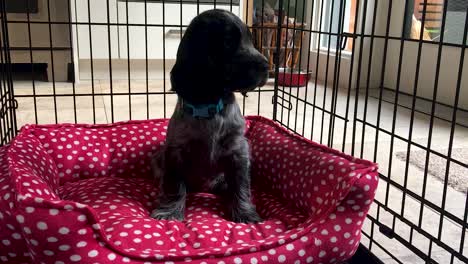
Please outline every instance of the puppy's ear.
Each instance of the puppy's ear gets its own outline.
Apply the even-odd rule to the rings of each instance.
[[[196,48],[196,42],[189,38],[185,35],[180,44],[177,56],[176,62],[171,72],[171,82],[173,91],[183,98],[193,103],[205,103],[203,98],[213,90],[213,84],[218,77],[217,70],[207,53],[206,47]]]
[[[195,24],[189,27],[185,33],[178,48],[176,62],[171,72],[171,77],[172,89],[181,97],[193,103],[215,103],[224,94],[223,83],[224,70],[220,58],[224,57],[222,53],[223,45],[223,36],[219,37],[213,32],[209,32],[217,29],[212,26],[204,25],[203,21],[195,21]]]

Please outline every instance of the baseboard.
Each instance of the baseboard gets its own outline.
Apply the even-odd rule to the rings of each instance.
[[[92,68],[90,60],[79,60],[79,80],[91,80],[92,77],[95,80],[109,80],[110,76],[110,68],[112,68],[112,80],[128,80],[129,76],[131,80],[159,79],[163,79],[164,74],[168,78],[171,70],[176,61],[172,59],[166,59],[165,64],[163,64],[164,60],[147,60],[149,61],[138,59],[133,60],[119,59],[115,59],[110,61],[106,59],[98,59],[92,61]]]

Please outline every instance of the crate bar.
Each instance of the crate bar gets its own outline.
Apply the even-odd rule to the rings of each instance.
[[[374,37],[370,37],[370,45],[369,58],[367,70],[367,78],[366,83],[365,98],[363,114],[363,119],[365,123],[367,120],[367,113],[368,105],[369,91],[371,75],[374,46]],[[371,35],[375,35],[376,21],[378,6],[378,0],[375,0],[374,4],[373,15],[371,33]],[[364,145],[366,129],[366,125],[363,124],[362,128],[361,143],[362,144],[360,156],[362,159],[364,155]],[[362,41],[364,40],[363,38]]]
[[[92,93],[78,93],[74,95],[70,93],[71,94],[64,94],[58,93],[54,96],[61,97],[65,97],[78,96],[76,97],[84,96],[88,96],[88,97],[93,95]],[[102,93],[95,93],[94,95],[99,96],[108,96],[112,95],[123,96],[129,95],[129,93],[127,92],[117,92],[110,94],[112,93],[106,93],[100,92]],[[150,95],[156,95],[171,94],[175,94],[175,92],[169,91],[167,92],[149,92]],[[38,97],[52,97],[55,95],[51,94],[39,94],[35,96]],[[146,95],[146,92],[132,92],[131,95]],[[14,97],[20,98],[24,98],[31,97],[28,95],[23,95],[19,94],[21,95],[17,95]],[[261,91],[264,92],[274,92],[274,89],[265,89]]]
[[[1,30],[0,39],[0,47],[2,48],[0,52],[0,62],[2,66],[0,69],[1,70],[0,81],[0,104],[1,102],[0,109],[0,134],[1,138],[0,145],[2,146],[7,143],[8,137],[8,128],[5,122],[6,116],[6,111],[3,109],[6,108],[6,103],[3,102],[7,100],[7,91],[5,82],[6,74],[6,64],[4,58],[4,53],[9,51],[3,48],[4,44],[4,36],[3,38],[5,20],[6,17],[3,10],[5,10],[4,5],[4,1],[0,1],[1,20],[0,21]]]
[[[261,6],[262,4],[261,11],[261,22],[260,33],[260,44],[259,42],[260,51],[262,54],[263,56],[263,40],[264,34],[263,36],[264,26],[264,10],[265,0],[261,0]],[[258,88],[258,92],[257,94],[258,98],[257,105],[257,115],[260,115],[260,111],[261,93],[260,88]],[[230,3],[230,9],[232,13],[232,8],[233,0],[231,0]],[[266,78],[269,78],[269,73],[268,71],[268,77]],[[257,35],[258,33],[258,29],[256,33]],[[270,71],[270,69],[267,70]]]
[[[317,95],[318,75],[319,69],[320,51],[320,47],[321,37],[322,33],[319,33],[318,34],[317,47],[316,54],[315,74],[314,91],[313,104],[315,107],[316,103]],[[319,26],[319,31],[321,32],[322,28],[322,24],[324,8],[324,1],[326,0],[322,0],[321,2],[320,0],[320,7]],[[312,141],[313,139],[314,132],[315,116],[315,108],[312,108],[312,116],[311,135],[310,137]]]
[[[440,39],[438,47],[436,68],[435,75],[433,94],[431,105],[431,113],[428,139],[427,148],[431,150],[432,142],[432,137],[436,104],[435,103],[437,97],[438,91],[438,84],[440,72],[440,68],[444,36],[444,32],[446,23],[447,13],[447,8],[448,0],[444,0],[443,17],[441,28],[441,32]],[[425,165],[424,174],[422,195],[423,201],[425,200],[426,192],[426,184],[428,176],[428,170],[430,154],[427,150],[426,153]],[[439,240],[440,238],[441,232],[440,228],[442,227],[443,218],[443,214],[441,213],[440,223],[438,232],[439,234]],[[424,204],[422,201],[420,209],[420,214],[423,214],[424,208]],[[417,226],[422,227],[422,220],[421,218]],[[442,210],[446,209],[444,201],[442,204]],[[446,194],[446,189],[444,188],[443,198]],[[446,180],[444,186],[447,186],[447,182]],[[449,146],[449,152],[450,150],[452,146]]]
[[[420,41],[418,45],[418,50],[416,64],[415,79],[414,83],[413,94],[416,95],[418,90],[419,78],[419,72],[421,60],[422,48],[422,42]],[[413,96],[412,100],[411,111],[409,132],[408,137],[408,141],[412,143],[412,137],[414,121],[416,102],[417,97]],[[405,189],[407,188],[409,168],[409,163],[411,147],[411,143],[407,143],[407,154],[406,158],[407,162],[405,164],[404,187]],[[424,0],[422,21],[421,25],[425,25],[426,18],[427,4],[426,6],[427,0]],[[402,202],[401,215],[404,216],[406,201],[406,195],[407,194],[403,193]],[[422,40],[424,31],[424,26],[422,26],[419,35],[419,39]],[[420,214],[420,223],[422,220],[422,214]],[[423,190],[426,189],[424,185]]]
[[[183,10],[182,5],[183,1],[181,0],[180,1],[180,33],[180,38],[182,41],[183,33]],[[164,112],[166,112],[166,94],[163,95],[164,105]],[[165,35],[163,38],[165,42]],[[163,0],[163,4],[165,1],[167,0]],[[164,62],[165,64],[165,59]],[[166,115],[165,116],[166,118]]]
[[[309,27],[308,39],[307,56],[307,65],[306,70],[307,76],[309,76],[310,70],[310,59],[311,55],[312,37],[312,33],[310,32],[312,29],[314,14],[316,2],[313,0],[309,3],[311,3],[311,9]],[[302,123],[303,125],[301,136],[304,136],[305,132],[307,109],[307,103],[306,105],[308,95],[308,91],[310,80],[308,80],[305,87],[304,104],[303,112],[304,112]],[[306,5],[304,3],[304,11],[305,11],[305,7]],[[313,119],[312,122],[311,127],[313,127]],[[304,12],[303,17],[304,18],[305,18],[305,14]],[[302,59],[302,55],[300,58]]]
[[[164,0],[162,2],[162,9],[163,29],[163,93],[164,91],[163,98],[163,105],[164,103],[163,112],[163,117],[165,118],[167,117],[166,106],[166,89],[167,91],[166,84],[166,75],[167,71],[166,66],[166,36],[165,31],[166,33],[165,20],[166,22],[165,11],[166,1]],[[181,28],[181,32],[182,34],[182,30]]]
[[[362,60],[363,56],[362,56],[364,41],[365,40],[361,37],[358,60],[357,74],[355,91],[354,110],[354,118],[352,135],[351,154],[351,155],[355,155],[356,136],[357,124],[357,118],[359,103],[360,78],[362,67]],[[363,16],[361,30],[361,36],[365,31],[367,11],[368,2],[365,0],[364,3]],[[364,142],[361,143],[363,149],[364,147]]]
[[[465,234],[467,230],[467,226],[463,226],[462,229],[460,245],[459,253],[463,255],[465,239]],[[465,207],[465,211],[463,221],[463,223],[467,223],[468,219],[468,190],[464,193],[466,194]],[[466,30],[465,31],[466,33]]]
[[[77,123],[76,98],[75,96],[76,92],[76,86],[75,82],[76,82],[75,70],[75,66],[74,53],[75,49],[73,47],[72,26],[71,24],[68,25],[69,34],[70,52],[71,64],[73,68],[73,77],[71,81],[72,83],[73,104],[74,113],[74,122]],[[69,23],[72,19],[71,6],[71,1],[67,1],[67,7]],[[29,1],[27,1],[27,2],[29,6]],[[29,17],[29,12],[28,15]],[[35,112],[37,111],[36,109]]]
[[[146,118],[148,119],[150,118],[149,111],[149,79],[148,50],[148,25],[147,27],[148,21],[148,13],[147,0],[144,0],[144,9],[145,37],[145,68],[146,72],[145,75],[146,95]],[[162,61],[165,63],[165,60]]]
[[[332,113],[336,113],[336,106],[338,94],[340,75],[341,59],[342,51],[341,47],[342,43],[345,13],[346,1],[340,1],[339,15],[338,22],[338,26],[336,39],[335,56],[333,82],[330,110]],[[333,143],[334,133],[335,115],[329,115],[329,123],[328,142],[328,146],[332,147]]]
[[[279,65],[279,56],[275,56],[275,79],[274,86],[273,107],[273,120],[278,121],[277,115],[278,107],[277,108],[278,102],[278,85]],[[283,1],[279,1],[278,6],[279,4],[278,11],[278,26],[277,30],[280,32],[281,26],[282,28],[283,10]],[[276,45],[277,45],[276,50],[280,52],[280,47],[281,38],[280,34],[277,34]]]
[[[52,28],[51,23],[48,24],[49,34],[49,45],[51,49],[50,52],[51,63],[52,83],[53,92],[55,95],[56,91],[55,74],[54,64],[54,60],[53,43]],[[58,123],[58,117],[57,100],[55,96],[54,96],[53,100],[54,104],[55,123]],[[47,0],[47,7],[48,21],[51,22],[51,21],[50,0]]]
[[[311,33],[314,16],[315,6],[315,0],[312,0],[312,2],[310,2],[311,6],[309,29],[309,31],[308,36],[309,34],[307,50],[307,60],[306,69],[305,69],[307,73],[307,81],[304,90],[304,101],[308,101],[307,100],[307,97],[309,88],[309,84],[310,80],[308,78],[310,71],[309,72],[310,66],[310,57],[312,42],[312,33]],[[302,129],[301,136],[304,136],[306,123],[307,109],[307,104],[304,102],[304,114],[302,118]],[[302,16],[304,21],[306,21],[305,16],[306,16],[305,12],[304,12],[303,12]],[[305,9],[306,4],[304,1],[304,11],[306,10]],[[302,62],[300,60],[299,64],[300,65],[302,66]],[[314,124],[312,121],[311,128],[312,126],[313,128]],[[301,60],[303,55],[299,55]],[[296,109],[298,109],[298,105],[296,103]],[[297,97],[299,97],[299,92],[298,90]],[[305,30],[305,27],[300,28]],[[301,37],[302,35],[302,30],[301,32]],[[296,124],[297,122],[297,117],[296,119]],[[303,48],[302,45],[301,43],[301,47]]]
[[[329,68],[330,60],[330,51],[331,34],[328,34],[327,51],[327,56],[325,70],[324,91],[322,106],[325,110],[326,106],[327,89],[328,83]],[[332,32],[334,13],[335,0],[332,0],[331,3],[330,17],[330,21],[328,27],[328,32]],[[323,144],[324,124],[325,114],[326,113],[322,112],[321,120],[320,139],[320,143]],[[320,47],[321,47],[319,42],[319,51],[320,53]],[[318,54],[317,56],[319,56],[319,53]]]
[[[109,79],[110,97],[110,101],[111,107],[110,105],[111,119],[111,123],[115,122],[114,121],[114,97],[113,87],[112,58],[111,37],[111,33],[110,12],[110,5],[109,1],[111,0],[106,0],[107,16],[108,39],[109,67]],[[117,33],[119,33],[119,28],[117,28]],[[94,84],[93,86],[93,94],[94,92]],[[92,79],[94,79],[93,76]],[[118,9],[118,4],[117,7]]]
[[[379,87],[380,87],[378,107],[377,114],[377,130],[380,130],[380,124],[382,105],[383,88],[384,84],[386,65],[387,60],[388,42],[388,38],[390,30],[390,24],[391,20],[392,12],[393,1],[389,1],[388,11],[387,16],[387,18],[386,23],[387,21],[385,36],[386,36],[384,44],[384,47],[381,73],[380,78],[380,83]],[[376,162],[377,158],[378,150],[378,145],[379,131],[377,131],[375,138],[375,144],[373,161]]]
[[[283,79],[284,79],[286,71],[286,65],[287,57],[286,59],[287,50],[289,23],[289,14],[290,0],[285,0],[287,1],[286,12],[287,16],[286,17],[286,23],[284,45],[285,45],[284,52],[284,56],[283,69],[282,73],[283,75]],[[281,91],[282,92],[281,101],[281,105],[284,105],[286,100],[285,99],[285,83],[283,83]],[[280,59],[281,58],[282,52],[282,37],[281,40],[279,44],[280,45],[278,49],[277,50],[277,55]],[[283,30],[283,21],[279,21],[281,22],[281,27],[278,28],[278,35],[281,37]],[[281,107],[281,113],[280,118],[283,123],[284,113],[284,107]]]
[[[295,0],[294,16],[293,31],[291,39],[292,43],[291,58],[291,66],[290,83],[289,88],[290,96],[288,100],[291,102],[292,86],[293,74],[292,74],[294,70],[294,62],[295,42],[296,37],[297,19],[297,6],[298,0]],[[291,116],[291,110],[295,109],[295,115],[297,120],[298,110],[297,105],[298,101],[296,99],[296,108],[288,109],[288,115],[287,124],[289,127]],[[286,43],[285,52],[285,64],[287,64],[288,57],[286,55],[288,48],[287,50],[287,45]],[[296,87],[297,93],[300,87]],[[296,124],[294,129],[295,131],[296,129]],[[300,71],[300,65],[299,67],[299,73]],[[302,40],[302,34],[300,37],[301,37]],[[289,12],[289,7],[288,10]],[[289,24],[288,22],[287,25]]]
[[[1,138],[0,145],[2,146],[7,143],[10,139],[10,129],[12,129],[8,127],[8,105],[7,103],[9,99],[8,92],[8,85],[7,81],[9,72],[8,73],[7,67],[10,66],[6,63],[7,61],[7,51],[8,53],[7,44],[7,38],[5,38],[5,29],[7,26],[6,17],[6,13],[2,10],[5,10],[4,1],[0,1],[0,9],[2,12],[1,28],[0,43],[2,50],[0,53],[1,70],[0,81],[0,118],[0,134]],[[5,49],[2,48],[5,46]]]
[[[8,19],[6,11],[6,3],[2,10],[4,11],[3,15],[4,21],[3,25],[4,29],[2,31],[4,35],[3,35],[5,51],[4,57],[5,57],[4,61],[6,66],[6,80],[7,82],[5,88],[7,89],[6,94],[8,94],[8,100],[6,103],[10,115],[6,115],[6,121],[11,126],[8,128],[8,132],[10,135],[10,140],[15,136],[17,131],[16,114],[15,110],[16,108],[16,104],[13,86],[12,74],[11,63],[11,55],[9,50],[10,48],[9,40]]]
[[[50,24],[52,25],[57,24],[61,24],[84,25],[89,25],[87,24],[96,25],[102,25],[106,26],[109,23],[99,22],[90,22],[92,23],[84,22],[77,22],[55,21],[48,22],[42,21],[31,21],[31,24]],[[378,35],[364,34],[363,37],[366,38],[372,38],[394,40],[400,40],[403,38],[392,36]],[[145,26],[152,27],[180,27],[180,24],[165,24],[167,25],[159,24],[149,24]],[[468,47],[468,44],[448,43],[444,43],[444,46],[456,47],[460,48],[464,48]],[[301,29],[307,32],[325,34],[338,35],[337,33],[333,33],[325,31]],[[27,24],[27,21],[18,20],[17,20],[7,22],[13,24]],[[130,26],[139,26],[143,27],[146,25],[143,23],[128,23],[129,27]],[[115,22],[109,24],[112,26],[126,26],[127,23],[119,23]],[[437,43],[431,40],[424,40],[421,42],[428,44],[432,44],[437,45]],[[419,40],[404,37],[404,40],[410,42],[419,42]],[[265,26],[265,28],[277,28],[270,26]],[[186,27],[189,25],[183,24],[182,27]],[[207,2],[203,4],[209,4]],[[300,28],[296,30],[301,30]]]
[[[88,26],[89,34],[90,56],[90,65],[91,75],[92,101],[93,119],[93,123],[96,124],[95,97],[94,93],[95,93],[94,71],[93,47],[92,42],[92,36],[91,17],[91,13],[90,0],[87,0],[88,22],[89,22]],[[109,29],[109,33],[110,35],[110,31]],[[110,42],[110,38],[109,36],[109,40]],[[109,58],[110,60],[110,55]],[[55,95],[55,90],[54,93]]]
[[[36,125],[38,123],[37,104],[37,100],[35,96],[36,92],[36,83],[34,73],[34,64],[32,48],[32,40],[30,14],[30,1],[26,1],[27,7],[27,15],[26,13],[28,24],[27,22],[28,34],[28,41],[29,47],[28,47],[30,59],[31,67],[32,88],[33,95],[33,99],[34,115]]]
[[[3,49],[3,46],[7,46],[5,35],[5,27],[6,14],[2,12],[2,18],[5,18],[1,20],[2,33],[0,36],[0,44],[2,47],[2,52],[0,52],[0,61],[2,65],[0,79],[1,77],[0,90],[0,103],[1,101],[0,111],[1,115],[0,116],[1,123],[0,124],[0,130],[1,140],[0,145],[4,145],[9,141],[10,137],[10,129],[8,126],[8,108],[7,101],[9,100],[8,95],[8,85],[6,81],[8,73],[6,61],[7,61],[7,55],[8,49]],[[5,10],[4,6],[2,5],[0,10]],[[4,4],[3,0],[0,4]]]
[[[457,79],[457,83],[455,96],[454,101],[454,108],[452,114],[452,118],[450,134],[448,152],[446,163],[446,167],[444,181],[444,185],[442,199],[442,210],[440,217],[439,227],[438,234],[438,239],[441,239],[442,234],[443,220],[445,210],[447,194],[448,180],[450,172],[450,163],[449,159],[452,157],[452,153],[454,140],[455,129],[456,125],[457,113],[459,103],[461,87],[461,84],[463,76],[463,71],[465,55],[465,49],[462,49],[460,54],[459,69]],[[466,43],[467,39],[468,21],[468,13],[466,13],[463,38],[463,43]],[[441,38],[441,44],[443,41],[443,31],[445,28],[445,21],[442,21]],[[428,166],[428,159],[429,155],[427,153],[426,158],[426,166]],[[443,18],[446,19],[446,12],[445,10]],[[433,100],[436,97],[437,91],[435,91]],[[433,101],[433,108],[435,111],[435,104]],[[439,47],[439,52],[442,53],[441,47]],[[431,138],[431,134],[432,130],[430,130],[430,140]],[[445,8],[447,8],[447,3],[445,3]],[[440,64],[440,60],[438,60],[438,64]],[[439,79],[436,75],[437,80]],[[427,167],[425,171],[426,174]],[[465,203],[465,208],[467,207]],[[433,119],[430,120],[433,122]],[[430,113],[434,114],[433,112]]]
[[[353,129],[351,143],[351,155],[354,155],[354,149],[356,142],[356,132],[357,124],[356,122],[359,103],[359,95],[360,77],[362,65],[362,52],[365,39],[361,36],[366,32],[366,21],[367,7],[368,3],[367,0],[364,3],[364,8],[362,17],[361,34],[360,33],[361,39],[359,45],[358,68],[358,74],[356,80],[356,90],[354,96],[354,116]],[[348,82],[348,90],[346,102],[346,117],[348,117],[349,113],[350,100],[353,80],[354,64],[354,55],[356,51],[355,46],[356,48],[357,31],[357,27],[358,23],[357,18],[359,15],[359,1],[356,5],[356,9],[355,13],[356,19],[356,23],[354,24],[353,41],[353,52],[351,55],[351,61],[349,77]],[[342,150],[344,153],[346,146],[347,128],[347,124],[345,124],[345,128],[343,134],[343,143]]]
[[[294,14],[295,18],[294,22],[293,42],[293,46],[291,52],[291,62],[293,66],[296,66],[294,56],[295,56],[294,52],[299,52],[298,71],[299,75],[301,72],[302,55],[303,41],[303,31],[299,31],[299,47],[295,48],[294,48],[296,37],[297,31],[298,33],[297,22],[297,0],[296,0],[295,5],[295,12]],[[299,102],[300,101],[296,100],[296,104],[294,109],[295,113],[294,130],[297,130],[297,121],[299,113]],[[304,28],[305,22],[304,24],[305,18],[305,8],[306,2],[307,1],[303,0],[302,4],[303,8],[301,17],[302,19],[300,28]],[[298,85],[296,88],[296,97],[299,97],[299,91],[300,89]],[[288,111],[288,124],[290,121],[290,115],[291,111]],[[290,84],[292,83],[293,77],[291,73],[290,80]],[[290,86],[290,91],[292,94],[292,86],[291,84]],[[290,101],[291,103],[291,99],[290,97]],[[298,49],[298,51],[295,50]]]
[[[397,79],[395,99],[393,105],[392,125],[390,139],[390,150],[388,170],[388,177],[390,178],[392,175],[393,156],[394,144],[395,136],[394,138],[396,127],[396,121],[398,113],[398,105],[399,93],[401,86],[401,77],[403,58],[405,44],[404,39],[404,33],[407,21],[407,16],[405,15],[403,20],[402,33],[402,38],[400,42],[399,57],[397,75]],[[390,192],[389,185],[387,185],[385,201],[385,205],[388,205],[389,193]],[[408,6],[409,5],[405,5],[404,14],[407,14]]]
[[[128,24],[126,25],[126,29],[127,55],[127,69],[128,87],[129,97],[128,95],[129,111],[129,119],[132,120],[132,109],[131,90],[131,69],[130,60],[131,56],[130,51],[130,33],[129,26]],[[128,0],[125,1],[126,8],[125,12],[126,18],[127,23],[129,22],[129,15]],[[147,47],[144,48],[147,50]]]

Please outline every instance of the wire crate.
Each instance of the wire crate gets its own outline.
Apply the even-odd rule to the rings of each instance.
[[[124,120],[168,117],[176,104],[176,95],[170,91],[169,73],[174,61],[179,41],[191,19],[202,11],[214,8],[226,9],[241,17],[252,30],[256,46],[269,59],[272,77],[268,83],[245,97],[237,95],[244,115],[261,115],[274,119],[292,132],[354,156],[371,160],[380,164],[380,183],[376,199],[364,225],[361,246],[351,263],[468,263],[467,227],[468,221],[468,81],[465,64],[468,23],[466,0],[283,0],[53,0],[21,1],[24,6],[11,6],[13,1],[1,0],[0,69],[0,145],[8,144],[23,125],[45,123],[109,123]],[[281,69],[289,67],[311,74],[310,80],[302,88],[280,84],[278,80]]]

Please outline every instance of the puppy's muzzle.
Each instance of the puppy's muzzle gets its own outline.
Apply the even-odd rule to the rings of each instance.
[[[258,72],[261,76],[258,85],[257,83],[257,87],[261,87],[265,85],[268,79],[269,73],[269,64],[267,60],[264,56],[262,56],[262,60],[259,64],[259,68],[260,68]]]

